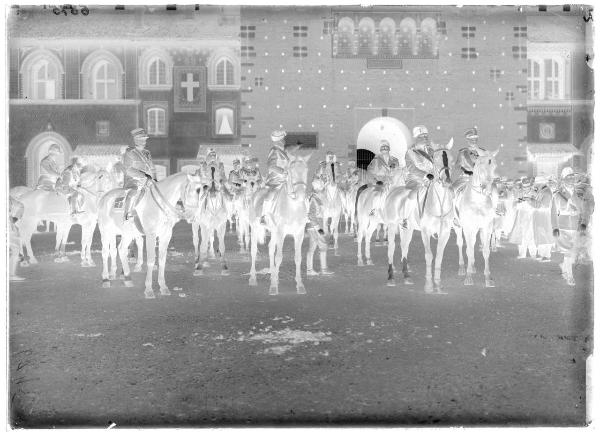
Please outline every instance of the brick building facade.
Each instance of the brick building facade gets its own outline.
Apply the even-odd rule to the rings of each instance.
[[[36,173],[36,165],[51,142],[58,142],[68,154],[104,154],[129,143],[129,131],[138,126],[146,127],[151,135],[148,145],[164,176],[194,162],[199,150],[213,145],[232,157],[247,150],[264,162],[270,146],[270,131],[280,128],[287,130],[289,143],[317,149],[311,163],[316,165],[328,149],[334,151],[342,161],[355,158],[363,167],[373,155],[364,144],[357,145],[358,134],[369,120],[382,116],[393,117],[410,129],[419,123],[428,126],[434,142],[446,142],[453,136],[457,147],[464,145],[463,130],[477,125],[482,146],[490,149],[501,148],[498,158],[500,175],[511,177],[551,173],[566,165],[586,166],[591,152],[593,88],[593,76],[585,65],[586,28],[581,11],[562,6],[534,7],[369,7],[178,7],[176,11],[157,7],[127,7],[125,11],[107,7],[92,9],[89,16],[54,16],[51,11],[37,7],[21,8],[9,18],[10,140],[10,185],[30,184]]]

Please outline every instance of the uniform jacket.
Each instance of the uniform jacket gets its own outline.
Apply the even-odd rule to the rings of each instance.
[[[340,164],[337,162],[329,163],[326,161],[321,161],[317,169],[315,174],[319,176],[326,182],[333,182],[333,178],[334,178],[333,174],[335,173],[335,182],[339,182],[343,180],[341,176],[342,176]]]
[[[428,150],[421,150],[414,148],[409,149],[406,154],[407,179],[406,180],[407,185],[422,185],[428,174],[434,174],[433,153],[429,146]]]
[[[382,155],[377,155],[370,163],[367,168],[367,172],[377,181],[388,182],[391,176],[391,170],[399,167],[399,163],[398,159],[390,155],[387,163],[384,159]]]
[[[150,152],[146,149],[141,150],[134,147],[129,147],[123,156],[123,164],[125,168],[125,176],[136,179],[144,179],[146,175],[154,177],[155,169]]]
[[[459,150],[457,157],[456,163],[457,171],[462,174],[465,170],[468,171],[473,171],[476,161],[479,156],[477,152],[468,147]],[[484,150],[479,147],[481,151],[485,151]]]
[[[48,155],[43,158],[40,164],[41,172],[42,175],[45,175],[55,180],[58,179],[61,173],[61,169],[57,163],[54,159],[52,155]]]

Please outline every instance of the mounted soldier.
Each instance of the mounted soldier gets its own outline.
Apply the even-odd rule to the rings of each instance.
[[[257,164],[249,155],[244,158],[243,166],[240,170],[240,176],[243,182],[250,181],[250,178],[258,184],[258,187],[262,187],[263,183],[263,179]]]
[[[456,164],[458,176],[453,184],[456,191],[461,190],[466,182],[473,174],[473,169],[475,162],[479,156],[479,153],[486,151],[478,145],[478,132],[476,127],[466,129],[464,135],[468,145],[468,147],[461,148],[458,153]]]
[[[210,148],[207,150],[206,163],[206,176],[210,185],[219,191],[225,182],[227,178],[225,172],[224,164],[219,160],[216,150],[214,148]]]
[[[271,139],[273,143],[267,158],[267,169],[268,173],[265,181],[268,191],[263,203],[263,216],[260,223],[266,224],[265,215],[272,213],[275,202],[276,193],[281,189],[284,184],[287,184],[287,193],[291,198],[295,198],[292,182],[288,170],[290,162],[290,158],[285,148],[285,141],[286,132],[282,130],[276,130],[271,135]]]
[[[23,281],[24,278],[16,275],[16,270],[22,255],[22,245],[19,230],[16,224],[21,218],[24,212],[24,206],[21,202],[14,198],[9,196],[9,215],[8,219],[9,225],[9,281],[14,282]]]
[[[392,175],[392,170],[400,168],[400,163],[396,157],[390,155],[390,143],[386,140],[381,140],[380,145],[380,152],[370,163],[367,168],[367,172],[375,179],[376,185],[381,186],[390,182]]]
[[[337,162],[337,158],[335,154],[331,151],[327,151],[325,160],[320,162],[319,166],[315,172],[315,176],[319,176],[325,183],[337,183],[342,180],[342,176],[340,164]]]
[[[50,190],[54,190],[57,182],[62,172],[62,168],[58,162],[58,157],[62,152],[58,144],[53,143],[49,148],[47,156],[42,159],[40,165],[40,176],[38,180],[37,187],[39,189]]]
[[[233,162],[233,169],[229,173],[228,180],[228,184],[232,191],[236,191],[241,188],[243,183],[241,171],[241,164],[240,160],[236,158]]]
[[[84,161],[78,157],[73,157],[71,165],[70,165],[64,169],[56,184],[56,190],[66,195],[67,196],[71,211],[71,216],[75,216],[78,214],[82,213],[81,208],[82,207],[84,198],[82,194],[79,190],[81,179],[81,172],[84,166]]]
[[[125,169],[124,187],[127,191],[124,208],[125,220],[128,220],[133,217],[133,211],[148,186],[152,181],[156,181],[154,164],[153,164],[150,152],[146,149],[146,142],[149,137],[143,128],[138,128],[131,131],[133,143],[125,152],[123,156],[123,165]]]

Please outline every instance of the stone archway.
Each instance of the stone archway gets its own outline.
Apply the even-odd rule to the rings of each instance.
[[[59,165],[63,167],[69,162],[73,151],[69,142],[61,135],[52,131],[48,131],[39,134],[31,140],[26,150],[26,154],[27,186],[31,187],[35,187],[40,174],[40,162],[48,153],[49,147],[53,144],[58,144],[62,151],[62,155],[59,158]]]
[[[393,117],[378,117],[368,121],[359,131],[357,139],[357,167],[365,169],[376,154],[378,154],[381,140],[387,140],[390,144],[390,154],[398,159],[402,166],[405,162],[405,154],[412,141],[411,133],[407,126],[401,121]]]

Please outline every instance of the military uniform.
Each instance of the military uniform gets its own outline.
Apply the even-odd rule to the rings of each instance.
[[[465,131],[465,137],[469,142],[469,146],[461,149],[458,152],[456,163],[456,169],[454,170],[458,175],[455,179],[453,185],[456,191],[461,191],[468,180],[473,173],[476,162],[479,156],[478,152],[482,152],[486,151],[477,144],[478,135],[477,128],[470,128]]]
[[[155,179],[155,169],[150,152],[146,149],[133,146],[127,149],[123,156],[123,165],[125,169],[124,183],[124,187],[127,191],[125,214],[126,218],[130,215],[148,181]],[[145,131],[139,127],[131,132],[134,139],[139,138],[147,138]]]
[[[16,270],[21,254],[21,243],[20,234],[16,222],[22,217],[24,210],[23,204],[19,201],[9,196],[9,216],[8,220],[9,226],[9,275],[10,281],[21,281],[25,279],[16,275]]]
[[[77,190],[80,185],[81,177],[81,168],[79,163],[75,162],[63,170],[57,184],[57,190],[66,195],[69,201],[72,215],[79,213],[83,203],[83,195]]]
[[[542,185],[534,195],[532,200],[533,214],[533,226],[534,240],[538,253],[543,260],[549,260],[551,256],[551,251],[554,241],[552,233],[551,212],[553,193],[547,185]]]
[[[49,190],[54,190],[57,181],[60,177],[62,170],[58,164],[55,159],[55,154],[50,153],[41,160],[40,167],[40,176],[37,184],[37,188]]]
[[[270,187],[276,188],[280,187],[284,183],[285,183],[288,177],[288,170],[290,161],[289,156],[285,150],[281,145],[275,144],[270,151],[267,158],[267,172],[266,185]]]
[[[321,161],[316,171],[315,175],[319,176],[327,183],[339,182],[343,180],[342,175],[340,164],[337,162]]]

